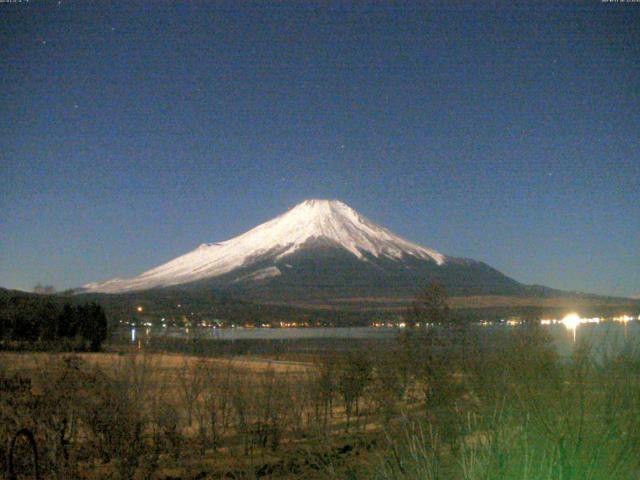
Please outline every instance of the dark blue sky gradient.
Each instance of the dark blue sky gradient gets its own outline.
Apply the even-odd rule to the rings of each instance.
[[[167,2],[63,2],[0,4],[0,176],[0,286],[29,289],[39,282],[63,288],[118,276],[132,276],[207,242],[228,239],[311,197],[341,199],[366,216],[409,239],[447,254],[481,259],[520,281],[573,290],[622,295],[640,294],[640,4],[591,2],[504,6],[504,2],[450,6],[446,3],[368,4],[283,3],[197,2],[172,6]]]

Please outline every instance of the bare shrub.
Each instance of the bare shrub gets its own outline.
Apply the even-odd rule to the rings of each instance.
[[[90,433],[90,440],[96,452],[104,462],[115,461],[119,479],[132,478],[144,457],[150,453],[149,444],[144,434],[148,423],[148,412],[144,409],[150,393],[148,389],[153,369],[149,358],[145,356],[130,356],[115,364],[109,373],[96,368],[94,372],[95,377],[90,389],[84,399],[80,413],[80,418]]]
[[[183,357],[181,367],[176,373],[176,384],[180,386],[179,394],[185,407],[187,414],[187,422],[190,428],[193,423],[193,415],[195,406],[205,387],[206,378],[208,368],[206,360],[202,359],[194,359],[191,357]]]
[[[274,370],[270,369],[262,375],[257,387],[256,396],[258,416],[258,427],[260,431],[260,442],[262,447],[268,446],[274,451],[278,449],[284,435],[290,427],[289,421],[290,405],[296,401],[293,397],[290,383],[284,375],[278,375]]]
[[[389,423],[391,419],[399,413],[400,403],[404,397],[405,391],[407,384],[402,376],[403,366],[398,363],[398,358],[393,354],[396,352],[380,352],[374,364],[373,369],[371,389],[370,395],[371,401],[382,415],[382,420],[385,427]]]
[[[5,365],[0,365],[0,471],[7,472],[9,464],[9,451],[11,443],[17,431],[26,427],[33,430],[35,426],[33,411],[34,397],[31,390],[31,379],[23,375],[11,373]]]
[[[371,378],[372,364],[366,352],[360,351],[349,352],[341,359],[337,376],[337,387],[345,408],[346,421],[345,430],[349,430],[351,419],[353,415],[358,416],[359,412],[360,400]]]
[[[332,352],[326,352],[319,360],[314,371],[310,373],[311,377],[311,381],[309,385],[311,398],[315,399],[313,408],[316,425],[319,432],[325,436],[327,435],[329,426],[329,420],[333,412],[334,400],[337,394],[337,356]]]
[[[228,430],[231,405],[231,389],[232,385],[231,378],[233,371],[229,365],[221,366],[214,364],[209,364],[206,369],[204,375],[202,401],[198,403],[198,424],[201,447],[203,452],[208,446],[215,450],[219,448],[222,435]]]
[[[77,355],[68,355],[57,361],[53,356],[49,358],[47,366],[39,369],[40,378],[38,382],[41,390],[34,405],[35,409],[34,414],[37,419],[39,429],[42,433],[43,446],[41,457],[45,469],[52,471],[57,479],[74,478],[78,476],[77,465],[80,455],[78,438],[79,434],[78,415],[84,388],[93,383],[94,377],[86,371],[86,366]]]
[[[174,460],[177,460],[180,456],[183,440],[180,430],[180,419],[179,410],[174,403],[166,399],[164,399],[155,406],[152,417],[153,423],[154,441],[160,450],[169,453]]]

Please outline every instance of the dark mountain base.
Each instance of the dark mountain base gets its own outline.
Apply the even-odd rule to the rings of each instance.
[[[354,297],[412,297],[422,288],[433,282],[442,285],[450,295],[464,296],[473,295],[525,295],[528,288],[482,262],[465,259],[449,258],[445,265],[437,265],[434,261],[408,256],[398,260],[368,255],[361,259],[344,250],[321,244],[308,246],[278,261],[270,257],[252,263],[250,267],[239,269],[216,278],[175,287],[185,290],[214,289],[225,292],[231,296],[262,302],[297,303],[311,301],[332,301],[336,299]],[[280,271],[280,275],[258,280],[253,280],[255,273],[274,267]]]

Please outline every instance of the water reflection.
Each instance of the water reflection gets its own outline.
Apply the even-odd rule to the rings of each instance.
[[[610,322],[613,324],[623,324],[624,328],[624,336],[627,337],[627,324],[632,321],[636,320],[635,316],[624,315],[613,317],[607,319],[599,317],[582,317],[574,312],[567,315],[560,320],[554,319],[543,319],[540,321],[541,325],[547,325],[562,324],[567,330],[572,332],[574,343],[576,339],[576,332],[581,325],[590,324],[597,324]],[[636,318],[640,321],[640,315]]]
[[[340,328],[330,327],[284,328],[228,328],[194,327],[187,328],[173,327],[164,324],[156,326],[144,328],[144,342],[156,337],[216,339],[221,340],[277,340],[323,338],[328,339],[332,338],[377,339],[391,338],[403,329],[397,327],[344,327]],[[636,322],[636,317],[624,316],[606,319],[598,317],[586,318],[574,312],[559,319],[543,319],[540,323],[550,329],[554,337],[563,337],[567,340],[566,332],[570,332],[574,344],[576,337],[583,337],[582,330],[587,333],[586,327],[589,326],[588,332],[619,332],[620,336],[632,338],[640,337],[640,322]],[[499,330],[519,325],[519,323],[505,322],[478,322],[477,325],[489,330],[495,329]],[[136,343],[139,339],[136,328],[132,326],[125,333],[132,343]],[[439,328],[436,326],[430,326],[426,328]]]

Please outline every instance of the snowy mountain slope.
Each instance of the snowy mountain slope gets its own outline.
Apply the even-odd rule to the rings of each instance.
[[[356,260],[363,264],[369,263],[373,260],[391,262],[418,261],[436,267],[445,265],[448,260],[444,255],[398,237],[388,230],[368,220],[342,202],[316,199],[302,202],[287,212],[237,237],[221,243],[204,244],[188,253],[130,279],[115,279],[104,282],[87,284],[82,288],[88,292],[118,293],[179,285],[227,276],[237,270],[245,272],[230,282],[263,280],[281,276],[282,269],[287,270],[286,259],[319,241],[336,249],[347,252],[352,260]],[[259,271],[249,271],[252,265],[261,266]]]

